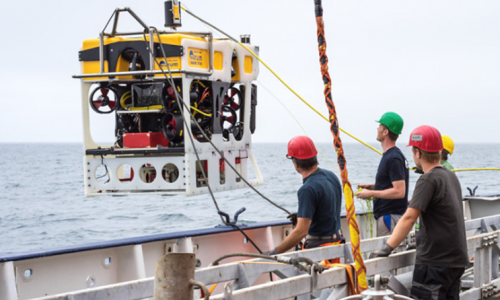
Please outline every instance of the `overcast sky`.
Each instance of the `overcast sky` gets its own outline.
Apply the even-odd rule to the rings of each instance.
[[[341,127],[369,143],[375,143],[377,120],[385,111],[395,111],[403,117],[405,124],[401,139],[406,142],[413,127],[424,124],[432,125],[458,142],[500,142],[500,1],[492,0],[472,1],[346,1],[323,1],[330,72],[333,85],[333,96]],[[78,52],[84,39],[97,37],[116,7],[131,7],[149,26],[164,27],[163,1],[95,1],[32,1],[4,1],[0,14],[1,35],[2,39],[0,77],[1,86],[0,111],[0,142],[82,142],[80,83],[70,75],[81,73]],[[260,46],[261,57],[301,95],[326,115],[318,55],[313,1],[246,1],[188,0],[181,3],[196,14],[236,37],[242,34],[251,34],[251,43]],[[254,136],[254,142],[285,142],[295,135],[303,133],[301,125],[316,142],[332,142],[328,124],[305,106],[261,65],[259,83],[257,130]],[[209,31],[205,25],[183,13],[183,31]],[[122,29],[137,29],[130,18],[122,17]],[[112,136],[112,127],[98,129]],[[343,142],[354,142],[348,137],[343,135]],[[291,114],[278,102],[286,105]]]

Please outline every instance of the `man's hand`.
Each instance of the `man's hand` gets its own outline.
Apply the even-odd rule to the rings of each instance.
[[[372,195],[372,191],[371,190],[363,189],[362,190],[354,194],[357,197],[363,199],[373,200],[374,199],[369,199],[373,197]]]
[[[291,213],[293,214],[289,214],[287,217],[287,220],[288,218],[291,222],[294,228],[295,227],[297,226],[297,213]]]
[[[275,247],[273,250],[266,251],[262,253],[262,255],[273,256],[273,255],[277,255],[278,253]]]
[[[360,184],[355,188],[360,189],[362,189],[373,190],[375,185],[376,184]]]
[[[386,243],[380,250],[372,252],[369,258],[384,257],[388,257],[394,249]]]

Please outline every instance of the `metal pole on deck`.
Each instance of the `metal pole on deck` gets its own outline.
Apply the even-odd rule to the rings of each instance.
[[[196,261],[196,257],[194,253],[169,253],[159,259],[156,264],[154,283],[154,300],[176,300],[193,299],[193,286],[199,286],[202,290],[204,295],[204,299],[208,300],[210,295],[206,286],[202,283],[194,281],[194,276]]]

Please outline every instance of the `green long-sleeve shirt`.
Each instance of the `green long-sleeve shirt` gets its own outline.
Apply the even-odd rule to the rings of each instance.
[[[442,161],[441,160],[440,164],[450,170],[452,170],[455,168],[446,160]]]

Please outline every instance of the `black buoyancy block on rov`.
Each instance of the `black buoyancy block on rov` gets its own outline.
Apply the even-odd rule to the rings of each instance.
[[[149,45],[142,40],[134,40],[132,41],[123,41],[115,42],[104,45],[103,49],[104,54],[104,58],[108,63],[108,68],[109,72],[116,72],[119,59],[121,57],[128,61],[130,71],[137,71],[147,69],[150,64],[150,56]],[[163,57],[163,52],[164,50],[167,57],[175,57],[182,56],[183,51],[183,47],[179,45],[174,45],[163,43],[160,48],[160,43],[154,43],[154,57]],[[99,61],[100,57],[100,48],[97,47],[79,51],[79,60],[84,62],[89,61]],[[136,76],[137,79],[143,76]],[[110,76],[112,79],[114,76]]]

